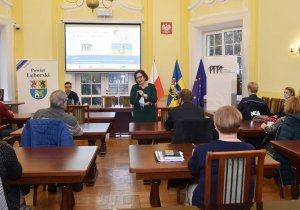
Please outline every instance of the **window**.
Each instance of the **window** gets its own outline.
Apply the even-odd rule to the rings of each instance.
[[[87,73],[76,74],[76,92],[77,92],[82,105],[86,103],[90,105],[102,105],[101,96],[106,95],[116,96],[116,97],[129,95],[131,86],[134,84],[134,72],[120,72],[98,73],[91,72]]]
[[[240,28],[236,28],[234,29],[230,29],[209,33],[207,33],[205,37],[206,37],[206,56],[210,56],[231,55],[237,55],[237,95],[241,95],[242,93],[242,71],[243,73],[242,64],[242,48],[241,50],[242,42],[242,29]]]
[[[129,73],[112,73],[108,74],[108,89],[109,95],[129,95]]]
[[[101,92],[101,74],[89,73],[83,73],[85,74],[81,74],[81,100],[82,104],[86,103],[90,105],[101,105],[101,96],[100,98]]]

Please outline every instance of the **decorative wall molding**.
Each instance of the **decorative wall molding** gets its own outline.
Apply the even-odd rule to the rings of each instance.
[[[12,1],[10,0],[0,0],[0,4],[1,3],[8,6],[12,7],[13,5]]]
[[[122,1],[124,0],[117,0],[116,3],[117,1],[118,5],[125,9],[133,11],[142,11],[143,9],[142,5],[141,7],[128,5],[127,4]]]
[[[61,8],[65,10],[74,9],[76,9],[82,7],[84,4],[85,6],[85,0],[76,0],[78,1],[71,2],[67,1],[63,3],[62,2]],[[132,11],[142,11],[143,9],[143,7],[129,5],[127,4],[122,0],[115,0],[117,1],[113,3],[116,3],[122,8]],[[5,0],[0,0],[1,1],[7,1]]]
[[[193,10],[197,8],[203,4],[203,3],[210,6],[214,5],[214,4],[219,2],[220,3],[225,3],[229,0],[195,0],[192,4],[188,6],[188,10]]]
[[[80,7],[84,4],[85,0],[78,0],[75,2],[66,2],[62,3],[61,8],[66,10],[71,9],[76,9]]]

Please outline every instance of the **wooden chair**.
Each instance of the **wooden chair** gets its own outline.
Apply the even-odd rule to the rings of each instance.
[[[161,122],[163,122],[164,123],[167,119],[169,114],[169,110],[172,108],[169,107],[160,107],[162,108],[157,108],[161,110],[160,113],[160,118]]]
[[[119,99],[119,104],[124,106],[125,107],[130,107],[130,96],[120,96]]]
[[[6,123],[4,124],[3,125],[0,119],[0,140],[3,141],[7,142],[9,144],[13,147],[14,141],[12,136],[8,136],[2,137],[2,131],[6,128],[10,126],[11,125]]]
[[[280,110],[282,101],[281,103],[281,99],[277,98],[271,98],[270,103],[270,112],[273,114],[278,113]]]
[[[270,103],[270,98],[268,97],[264,97],[263,95],[262,99],[266,105],[267,105],[269,109],[271,108]]]
[[[114,96],[102,96],[102,107],[111,107],[116,104],[116,97]]]
[[[80,124],[83,123],[88,122],[89,124],[90,120],[90,113],[89,115],[90,110],[89,109],[89,105],[67,105],[67,112],[72,114],[77,120]]]
[[[262,189],[264,173],[264,159],[266,154],[266,150],[254,150],[250,151],[245,151],[223,152],[208,152],[206,158],[205,183],[204,199],[204,203],[205,207],[211,206],[211,191],[217,192],[217,205],[228,204],[244,203],[248,203],[252,202],[250,197],[251,187],[251,176],[254,180],[254,174],[255,176],[255,185],[254,198],[255,202],[262,202]],[[211,189],[212,174],[212,162],[216,160],[218,161],[218,168],[217,181],[218,179],[217,189]],[[256,164],[255,171],[253,171],[252,164],[253,158],[256,158]]]

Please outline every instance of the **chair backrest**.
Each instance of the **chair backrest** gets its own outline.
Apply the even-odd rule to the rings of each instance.
[[[119,99],[119,105],[123,105],[125,107],[130,107],[130,96],[120,96]]]
[[[67,126],[62,120],[52,119],[40,119],[36,120],[29,120],[27,121],[22,133],[21,140],[21,147],[29,147],[50,146],[74,146],[74,142],[69,130]]]
[[[274,113],[278,113],[280,111],[282,104],[281,99],[277,98],[271,98],[270,105],[270,112],[274,114]]]
[[[157,119],[160,119],[163,123],[166,122],[167,118],[168,118],[170,109],[172,109],[172,107],[162,107],[157,109],[157,114],[160,116],[157,116]]]
[[[215,127],[212,119],[210,118],[205,118],[201,119],[197,119],[189,120],[191,119],[176,120],[174,124],[174,131],[171,142],[174,144],[195,143],[206,143],[214,139],[218,139],[218,133],[215,129]]]
[[[255,202],[262,202],[262,191],[264,167],[264,159],[266,154],[266,150],[252,150],[248,151],[220,152],[208,152],[206,157],[205,180],[204,203],[205,206],[240,203],[248,203],[253,201],[251,196],[254,189],[254,185],[253,181],[255,176],[255,193],[254,191]],[[212,169],[213,161],[217,161],[218,165],[217,178],[217,189],[211,189],[212,183],[211,184],[213,174]],[[217,192],[217,199],[215,204],[211,204],[211,191]],[[254,164],[256,159],[256,165]]]
[[[268,97],[264,97],[263,95],[262,99],[266,105],[267,105],[269,109],[271,108],[270,103],[270,98]]]
[[[77,120],[80,124],[83,123],[88,122],[89,124],[90,120],[90,114],[89,105],[67,105],[67,112],[72,114]]]
[[[102,106],[105,107],[111,107],[116,104],[116,99],[118,99],[114,96],[102,96]]]

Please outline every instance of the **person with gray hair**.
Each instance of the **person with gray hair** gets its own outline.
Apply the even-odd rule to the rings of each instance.
[[[79,124],[75,117],[69,114],[64,111],[65,106],[68,99],[66,94],[65,92],[60,90],[55,90],[57,91],[52,92],[50,96],[50,107],[45,109],[40,109],[33,114],[32,119],[59,119],[65,122],[69,129],[72,136],[78,136],[82,135],[82,129]]]

